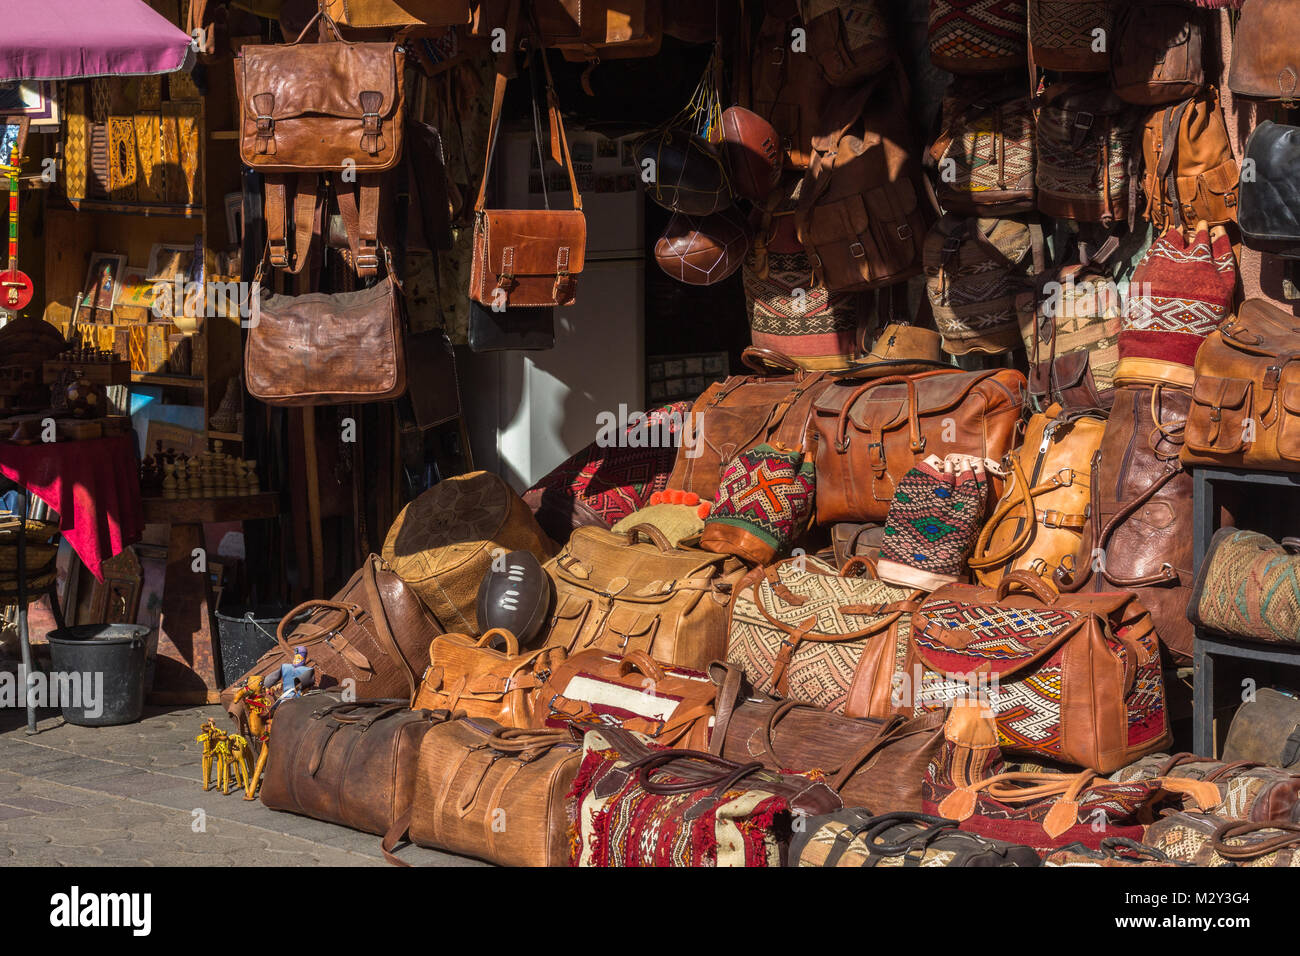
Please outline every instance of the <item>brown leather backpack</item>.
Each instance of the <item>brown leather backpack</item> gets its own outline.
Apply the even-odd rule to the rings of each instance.
[[[1115,32],[1116,36],[1111,62],[1111,74],[1116,95],[1127,102],[1145,105],[1156,105],[1179,102],[1195,95],[1205,84],[1204,58],[1206,45],[1206,21],[1202,12],[1185,3],[1146,2],[1128,4],[1116,14]]]
[[[245,45],[237,58],[234,73],[240,112],[240,155],[244,164],[266,174],[266,219],[271,265],[296,274],[309,262],[314,237],[320,233],[320,194],[317,181],[319,173],[331,173],[359,277],[378,275],[379,253],[380,174],[394,168],[401,160],[405,121],[404,77],[405,53],[396,43],[356,43],[343,40],[333,20],[321,10],[292,44]],[[306,33],[318,19],[330,25],[339,42],[302,43]]]
[[[824,128],[831,130],[812,139],[813,155],[803,183],[796,213],[797,232],[807,251],[815,275],[831,291],[861,291],[897,283],[921,272],[922,245],[928,224],[918,201],[922,188],[909,125],[908,88],[900,64],[896,64],[857,90],[835,90],[825,111]]]
[[[1216,91],[1210,88],[1190,99],[1154,112],[1146,124],[1143,137],[1145,168],[1146,218],[1160,231],[1172,225],[1181,228],[1193,226],[1199,221],[1220,225],[1237,219],[1239,167],[1234,157]]]
[[[745,55],[749,73],[749,83],[741,86],[744,96],[741,104],[768,121],[780,136],[784,167],[791,169],[806,169],[811,159],[811,144],[831,89],[814,57],[791,51],[792,29],[803,27],[794,0],[765,0],[763,20]]]
[[[808,50],[816,59],[827,81],[834,86],[853,86],[887,66],[893,58],[894,51],[885,8],[887,4],[879,0],[800,0],[801,15],[807,29]]]

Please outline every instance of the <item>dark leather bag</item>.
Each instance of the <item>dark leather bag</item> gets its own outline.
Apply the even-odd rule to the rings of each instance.
[[[554,309],[550,306],[522,307],[506,308],[498,311],[471,300],[468,329],[468,346],[474,353],[506,350],[539,351],[553,348],[555,340]]]
[[[583,271],[586,243],[586,222],[562,119],[550,82],[550,71],[543,56],[548,88],[552,157],[564,166],[569,177],[573,206],[572,210],[503,210],[486,208],[486,197],[494,150],[498,142],[507,76],[497,73],[490,119],[484,173],[475,205],[474,242],[469,294],[472,300],[486,307],[539,306],[568,305],[575,301],[578,275]]]
[[[377,555],[371,555],[339,593],[329,600],[316,599],[305,602],[288,613],[277,628],[277,646],[264,654],[246,675],[222,693],[222,703],[230,710],[236,690],[256,673],[271,681],[278,679],[281,665],[292,660],[294,646],[305,646],[319,689],[329,689],[351,678],[357,701],[400,697],[408,701],[414,698],[420,673],[424,670],[431,641],[443,632],[432,614],[403,580]],[[305,612],[309,613],[305,620],[297,620]]]
[[[374,834],[384,834],[414,799],[418,753],[423,736],[433,725],[449,718],[448,711],[411,710],[406,699],[342,702],[336,694],[312,692],[282,703],[274,713],[274,732],[267,742],[270,752],[260,791],[262,803],[272,810],[288,811]]]
[[[1111,74],[1116,95],[1128,102],[1144,105],[1157,105],[1182,101],[1194,95],[1205,85],[1204,52],[1206,44],[1206,24],[1204,14],[1188,4],[1164,2],[1132,3],[1118,10],[1115,17],[1116,40],[1111,59]]]
[[[1234,30],[1231,61],[1227,84],[1234,93],[1245,96],[1287,101],[1293,100],[1300,85],[1300,3],[1295,0],[1247,0],[1241,6],[1240,17]]]
[[[378,402],[399,398],[406,390],[405,326],[401,295],[395,279],[391,274],[372,288],[350,293],[262,296],[258,313],[251,322],[244,356],[245,384],[251,396],[267,404],[299,406]]]
[[[1240,201],[1237,218],[1245,245],[1256,250],[1289,259],[1300,258],[1300,186],[1294,173],[1300,161],[1300,127],[1284,125],[1265,120],[1251,132],[1246,145],[1246,164],[1254,170],[1253,177],[1240,183]]]
[[[1063,560],[1053,583],[1064,592],[1131,590],[1150,613],[1162,646],[1174,661],[1188,662],[1192,655],[1193,631],[1185,613],[1192,586],[1193,493],[1191,472],[1178,461],[1190,402],[1189,390],[1175,386],[1121,385],[1115,389],[1115,398],[1099,449],[1092,458],[1088,513],[1078,554]]]
[[[1026,387],[1025,376],[1011,368],[978,372],[937,371],[908,376],[890,376],[862,383],[847,378],[823,388],[814,403],[810,433],[816,440],[815,461],[817,476],[817,524],[849,521],[885,521],[898,481],[926,454],[942,448],[944,454],[964,454],[999,461],[1014,445]],[[993,480],[993,494],[1001,497],[1001,481]]]
[[[1234,716],[1225,743],[1222,759],[1228,761],[1246,760],[1289,770],[1300,771],[1300,699],[1268,687],[1257,689],[1255,699],[1243,704]]]
[[[827,815],[811,818],[792,840],[790,851],[790,865],[810,867],[907,867],[930,866],[961,867],[1037,867],[1043,865],[1039,855],[1031,848],[975,835],[958,829],[957,821],[915,812],[893,812],[876,815],[862,809],[844,809]]]
[[[410,335],[406,342],[406,353],[410,366],[419,370],[419,375],[408,381],[408,392],[416,425],[422,430],[430,429],[461,416],[461,401],[454,347],[447,333],[441,328]]]

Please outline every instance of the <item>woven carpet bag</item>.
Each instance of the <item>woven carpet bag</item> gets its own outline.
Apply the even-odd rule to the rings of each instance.
[[[1026,0],[931,0],[929,12],[929,45],[931,61],[937,67],[957,74],[968,73],[1000,72],[1023,65],[1028,57]]]
[[[1300,541],[1288,537],[1280,543],[1254,531],[1225,527],[1216,532],[1197,575],[1187,613],[1193,624],[1227,635],[1254,641],[1295,643],[1300,641]]]
[[[392,569],[419,595],[448,633],[480,634],[476,608],[479,586],[492,565],[494,552],[529,551],[542,563],[552,557],[556,549],[519,496],[499,476],[482,471],[445,479],[419,496],[401,511],[389,531],[381,553]]]

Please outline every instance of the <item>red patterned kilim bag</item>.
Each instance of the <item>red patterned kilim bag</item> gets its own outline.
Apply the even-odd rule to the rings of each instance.
[[[603,446],[599,439],[576,453],[537,482],[522,496],[548,535],[559,543],[566,542],[575,527],[601,522],[608,527],[648,504],[651,494],[665,489],[676,459],[678,440],[692,406],[690,402],[677,402],[648,411],[644,422],[627,424],[616,444]]]

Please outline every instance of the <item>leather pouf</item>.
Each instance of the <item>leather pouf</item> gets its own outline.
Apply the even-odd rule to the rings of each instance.
[[[519,496],[498,476],[482,471],[445,479],[416,498],[401,511],[388,533],[381,553],[386,562],[421,598],[448,633],[481,634],[476,605],[480,584],[491,569],[494,552],[528,551],[543,562],[552,557],[558,548],[541,530],[532,513]]]
[[[705,217],[694,217],[677,213],[672,216],[663,236],[656,242],[655,257],[661,269],[672,278],[689,285],[706,286],[725,280],[739,268],[748,252],[750,244],[749,232],[743,218],[733,208]]]
[[[717,149],[704,138],[685,129],[658,130],[639,142],[636,148],[637,162],[643,176],[650,175],[647,194],[658,204],[672,211],[697,216],[706,216],[730,206],[733,198],[722,158]],[[647,168],[647,159],[654,164]]]
[[[766,119],[743,107],[733,106],[724,111],[721,117],[723,153],[730,171],[732,188],[737,195],[758,202],[765,200],[777,185],[781,174],[783,153],[779,134]]]

